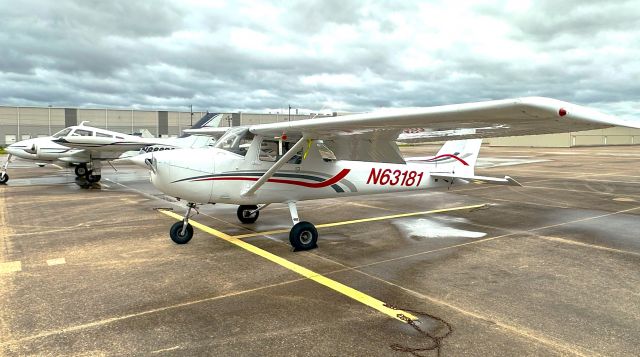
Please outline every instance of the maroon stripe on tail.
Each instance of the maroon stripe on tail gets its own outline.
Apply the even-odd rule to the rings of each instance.
[[[440,158],[447,157],[452,158],[457,160],[466,166],[470,166],[469,165],[466,161],[462,159],[457,156],[450,154],[443,154],[424,161],[430,162],[433,161],[434,161]]]

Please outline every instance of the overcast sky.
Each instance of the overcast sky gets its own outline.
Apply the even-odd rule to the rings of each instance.
[[[67,0],[45,1],[23,0],[0,0],[0,104],[184,109],[193,104],[194,110],[263,112],[282,110],[289,104],[304,111],[366,111],[382,107],[424,106],[523,96],[546,96],[592,106],[623,117],[635,117],[640,108],[640,0],[632,1],[395,1],[314,0],[259,2],[205,0],[199,1]]]

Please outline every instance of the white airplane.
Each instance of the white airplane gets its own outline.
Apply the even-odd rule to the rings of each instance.
[[[312,223],[299,220],[295,202],[306,200],[380,193],[422,190],[472,182],[506,185],[520,185],[513,179],[475,176],[474,169],[482,138],[577,131],[615,126],[640,127],[640,122],[629,122],[580,106],[548,98],[530,97],[523,98],[422,108],[390,110],[344,116],[230,128],[211,148],[166,151],[137,156],[131,160],[150,169],[150,181],[162,192],[188,202],[184,219],[170,227],[170,237],[175,243],[185,244],[193,237],[193,227],[188,223],[197,204],[224,203],[239,205],[237,216],[242,223],[249,224],[257,221],[260,211],[272,203],[284,203],[288,205],[292,221],[289,240],[296,251],[316,248],[318,232]],[[427,127],[432,135],[429,140],[462,139],[458,141],[447,141],[435,157],[415,162],[405,162],[395,142],[403,128]],[[203,128],[189,131],[207,134],[210,129]]]
[[[149,138],[130,135],[84,125],[88,121],[84,121],[79,125],[66,128],[49,137],[36,138],[24,140],[10,145],[5,149],[9,154],[6,161],[0,170],[0,185],[8,182],[7,168],[13,156],[28,160],[36,161],[42,166],[46,163],[59,162],[75,166],[75,173],[77,177],[84,177],[88,183],[100,182],[102,163],[105,161],[109,162],[119,158],[132,156],[144,152],[171,150],[179,148],[190,148],[210,146],[213,142],[211,137],[194,135],[180,138]],[[199,128],[205,125],[218,125],[222,115],[204,117],[192,127]]]

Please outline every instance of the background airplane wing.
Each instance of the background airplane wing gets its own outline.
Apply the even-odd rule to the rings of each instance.
[[[388,140],[392,137],[396,139],[406,128],[424,128],[420,141],[436,141],[554,133],[578,131],[616,126],[640,128],[640,121],[626,121],[589,108],[549,98],[533,97],[419,108],[385,110],[368,113],[270,124],[253,125],[249,128],[252,133],[267,136],[277,136],[285,133],[289,136],[305,135],[314,139],[322,139],[338,137],[360,136],[369,140],[378,138]]]

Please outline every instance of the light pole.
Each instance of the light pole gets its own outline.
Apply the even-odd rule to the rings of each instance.
[[[288,121],[290,121],[291,117],[291,108],[292,108],[290,104],[288,106]]]
[[[48,133],[50,137],[51,135],[51,109],[52,105],[48,105]]]
[[[20,141],[21,140],[20,135],[20,107],[16,107],[17,113],[17,133],[16,142]]]
[[[191,120],[190,124],[192,128],[193,126],[193,105],[190,105],[190,116]]]

